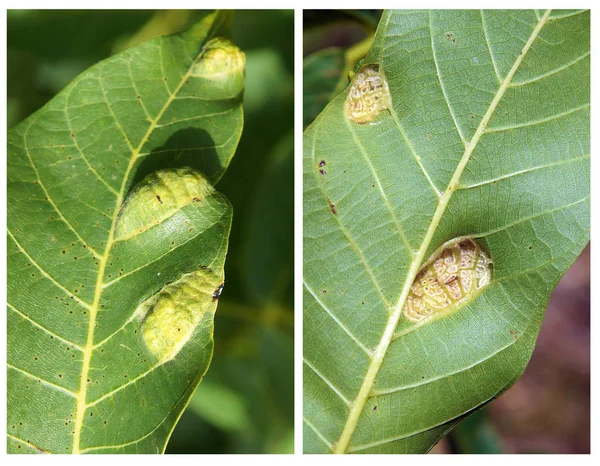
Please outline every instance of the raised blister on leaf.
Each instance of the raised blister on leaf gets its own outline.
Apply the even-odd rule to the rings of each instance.
[[[362,67],[353,77],[351,85],[348,92],[345,105],[345,112],[349,119],[360,124],[373,122],[378,115],[383,111],[392,107],[391,97],[388,84],[379,65],[373,64],[367,64]]]
[[[428,318],[434,317],[458,308],[477,296],[491,281],[493,269],[493,262],[486,252],[482,250],[478,243],[474,239],[462,237],[450,241],[441,246],[421,268],[416,277],[411,288],[403,310],[404,316],[415,322],[420,322]]]
[[[210,80],[213,87],[217,85],[229,95],[234,96],[238,94],[243,90],[244,86],[245,55],[241,50],[228,40],[223,38],[215,38],[208,42],[205,46],[202,54],[199,59],[194,65],[192,69],[192,76],[198,78]]]
[[[164,221],[181,209],[192,202],[200,202],[207,196],[213,193],[214,189],[208,180],[199,172],[190,168],[160,170],[147,176],[136,186],[123,205],[115,229],[115,240],[125,240],[143,232]]]
[[[165,361],[173,358],[190,338],[206,312],[214,313],[217,305],[215,293],[220,293],[223,287],[222,278],[206,268],[185,275],[177,281],[167,285],[163,289],[141,304],[136,312],[142,316],[142,333],[145,344],[158,360]]]

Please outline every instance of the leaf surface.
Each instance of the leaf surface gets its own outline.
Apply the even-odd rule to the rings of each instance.
[[[500,395],[521,375],[531,355],[551,291],[589,240],[590,79],[589,11],[402,11],[385,11],[365,63],[374,75],[378,72],[389,88],[388,108],[353,120],[348,117],[347,90],[333,100],[304,134],[304,450],[313,453],[425,453],[467,414]],[[474,238],[493,258],[493,278],[486,290],[453,312],[416,323],[403,316],[403,309],[415,277],[430,254],[447,241],[463,236]]]
[[[30,453],[162,453],[176,422],[211,361],[213,344],[213,319],[220,292],[232,214],[230,202],[212,187],[226,170],[236,148],[242,129],[244,54],[221,35],[227,30],[229,14],[210,13],[185,34],[161,37],[129,49],[88,69],[40,110],[8,132],[8,451]]]

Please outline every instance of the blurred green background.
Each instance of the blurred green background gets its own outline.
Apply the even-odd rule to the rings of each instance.
[[[166,453],[293,453],[293,162],[293,91],[294,11],[236,11],[233,22],[233,40],[246,54],[247,61],[244,106],[245,125],[239,147],[227,172],[216,188],[229,198],[234,208],[234,218],[225,270],[226,284],[216,313],[214,358],[207,374],[174,431]],[[9,10],[7,14],[7,123],[9,128],[37,110],[81,72],[101,60],[128,47],[156,36],[185,30],[199,18],[200,12],[178,10],[144,11]]]
[[[505,453],[590,453],[590,251],[588,246],[559,283],[551,297],[539,337],[529,365],[522,376],[511,389],[460,424],[435,446],[431,453],[471,453],[482,454]],[[348,74],[368,52],[383,10],[305,10],[303,38],[303,121],[305,129],[331,100],[349,85]]]

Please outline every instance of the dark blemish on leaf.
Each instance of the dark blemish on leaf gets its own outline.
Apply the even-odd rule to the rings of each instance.
[[[164,204],[163,203],[159,195],[156,195],[156,197],[160,204]]]
[[[71,137],[74,138],[75,136],[75,134],[73,133],[71,133]]]
[[[326,165],[326,162],[323,160],[321,160],[319,164],[319,167],[322,167]]]
[[[374,405],[372,408],[373,411],[377,411],[378,407],[377,405]]]
[[[452,33],[446,33],[446,39],[451,42],[456,43],[456,39],[454,38]]]
[[[136,96],[138,97],[136,98],[141,99],[141,96],[139,95]]]
[[[337,210],[334,204],[329,200],[328,201],[328,202],[330,209],[334,215],[337,215]]]
[[[364,305],[366,303],[363,301],[362,300],[361,305]]]
[[[319,170],[319,173],[323,176],[327,175],[326,174],[326,171],[324,169],[320,169],[322,170]]]
[[[323,294],[327,294],[327,290],[323,290],[322,292]]]
[[[219,299],[220,296],[224,287],[224,283],[221,283],[218,288],[217,288],[213,294],[212,299],[213,302]]]
[[[200,202],[200,199],[196,197],[195,196],[192,200],[195,202]]]
[[[421,375],[421,379],[424,379],[426,377],[422,376]]]
[[[90,416],[92,417],[93,416],[93,412],[90,412]]]
[[[515,341],[518,340],[519,336],[517,332],[515,330],[511,329],[510,328],[510,333]]]

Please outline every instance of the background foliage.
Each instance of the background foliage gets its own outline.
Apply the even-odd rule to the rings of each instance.
[[[209,371],[173,433],[166,453],[289,453],[293,451],[293,50],[293,11],[239,11],[234,15],[233,40],[247,55],[247,76],[244,103],[244,131],[236,154],[218,189],[226,195],[234,207],[234,218],[225,270],[226,284],[215,318],[215,354]],[[195,22],[199,13],[192,11],[14,11],[8,11],[8,40],[7,121],[10,128],[43,105],[82,71],[103,58],[158,35],[180,32]]]

